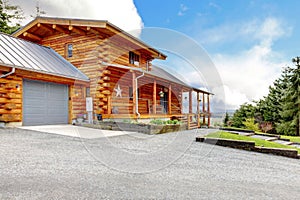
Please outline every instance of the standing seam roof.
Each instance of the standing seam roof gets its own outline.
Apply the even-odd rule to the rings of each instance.
[[[12,67],[32,71],[54,75],[68,78],[81,80],[85,81],[89,81],[89,78],[74,66],[52,49],[48,47],[43,46],[17,38],[1,33],[0,34],[0,65]]]

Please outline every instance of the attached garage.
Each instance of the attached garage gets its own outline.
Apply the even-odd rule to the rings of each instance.
[[[68,85],[58,84],[46,82],[28,80],[24,79],[23,84],[23,125],[38,125],[61,124],[68,124]]]
[[[79,114],[85,113],[85,97],[83,91],[90,85],[90,81],[88,77],[52,49],[4,34],[0,33],[0,123],[12,126],[31,125],[67,124]]]

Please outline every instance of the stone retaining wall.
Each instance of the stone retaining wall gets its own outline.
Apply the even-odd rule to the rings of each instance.
[[[255,142],[249,141],[245,141],[233,140],[227,139],[211,138],[197,137],[195,141],[202,142],[210,144],[215,144],[221,146],[236,148],[241,149],[251,150],[255,148]]]
[[[243,129],[239,129],[227,127],[222,127],[224,128],[219,128],[219,130],[228,131],[235,131],[240,132],[251,133],[255,133],[255,131],[251,130]]]
[[[158,134],[172,132],[182,131],[187,130],[187,125],[185,124],[160,125],[144,124],[139,124],[120,122],[108,122],[102,121],[104,122],[99,122],[96,124],[85,124],[81,125],[87,127],[108,130],[126,131],[141,132],[139,133],[152,134]]]
[[[214,144],[222,146],[236,148],[240,149],[253,151],[262,153],[266,153],[283,156],[293,158],[299,158],[298,151],[294,149],[271,148],[267,147],[257,147],[255,146],[255,142],[247,141],[232,140],[228,139],[212,138],[196,137],[196,141],[198,142],[202,142],[210,144]]]

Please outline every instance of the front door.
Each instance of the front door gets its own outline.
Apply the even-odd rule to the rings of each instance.
[[[160,97],[160,105],[161,105],[163,109],[163,113],[166,113],[164,114],[168,113],[168,94],[169,93],[165,92],[163,97]]]

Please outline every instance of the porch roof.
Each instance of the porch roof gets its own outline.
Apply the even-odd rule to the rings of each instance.
[[[166,71],[160,67],[153,65],[152,68],[152,70],[147,72],[147,74],[167,80],[178,84],[184,86],[188,88],[191,88],[191,86],[190,86],[184,82],[183,81],[172,74]]]
[[[147,73],[160,78],[176,83],[191,89],[197,92],[199,92],[207,94],[212,94],[212,93],[193,87],[189,85],[174,75],[168,72],[160,67],[153,65],[152,68],[152,70],[148,72]]]
[[[194,91],[199,92],[206,94],[213,95],[213,93],[196,88],[189,85],[174,75],[168,72],[160,67],[153,65],[152,64],[151,71],[145,71],[140,68],[133,67],[116,64],[110,63],[102,62],[103,65],[108,65],[106,66],[114,67],[131,70],[142,72],[146,73],[145,74],[145,75],[157,77],[157,78],[161,79],[178,84],[187,88]]]

